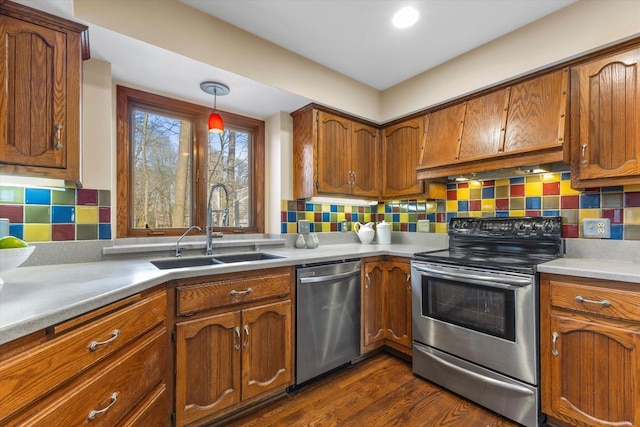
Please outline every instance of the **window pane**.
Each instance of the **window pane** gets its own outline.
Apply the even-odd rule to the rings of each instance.
[[[211,193],[211,205],[212,211],[211,224],[215,227],[253,227],[253,220],[250,214],[251,186],[250,156],[252,133],[227,127],[223,133],[209,133],[207,165],[207,193]],[[211,192],[212,185],[216,188]],[[228,195],[224,193],[226,188]]]
[[[187,121],[139,108],[134,108],[132,121],[133,158],[134,210],[133,208],[132,228],[177,228],[191,226],[191,220],[191,123]]]

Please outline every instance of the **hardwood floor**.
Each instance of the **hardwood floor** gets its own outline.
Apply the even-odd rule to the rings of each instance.
[[[237,426],[367,426],[418,426],[505,427],[518,425],[479,406],[413,375],[410,364],[387,354],[380,354],[370,359],[343,369],[291,392],[285,397],[256,412],[226,425]]]

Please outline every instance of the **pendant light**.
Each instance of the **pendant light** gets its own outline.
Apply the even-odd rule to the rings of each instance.
[[[208,121],[208,128],[209,132],[218,133],[222,133],[224,130],[224,124],[221,116],[217,112],[216,104],[217,96],[222,96],[227,95],[230,91],[229,87],[221,83],[209,81],[207,81],[200,84],[201,89],[206,93],[214,95],[214,111],[210,115]]]

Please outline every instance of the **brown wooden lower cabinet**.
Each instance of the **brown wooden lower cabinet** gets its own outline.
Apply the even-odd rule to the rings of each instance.
[[[362,312],[361,319],[362,325],[361,350],[363,354],[385,345],[411,356],[412,341],[411,330],[411,296],[410,263],[407,259],[395,257],[364,258],[362,273]]]
[[[165,379],[167,361],[166,290],[162,287],[148,293],[139,294],[54,326],[15,343],[8,343],[0,348],[0,426],[12,426],[93,425],[97,426],[140,425],[135,420],[160,420],[162,425],[170,425],[170,409]]]
[[[549,425],[612,426],[640,426],[640,289],[636,284],[584,278],[541,274],[541,365],[542,409],[549,417]]]
[[[209,307],[198,307],[202,312],[197,316],[179,316],[175,326],[176,333],[175,382],[175,426],[203,425],[284,390],[293,383],[293,306],[290,298],[294,275],[292,267],[220,276],[198,281],[181,283],[177,288],[177,307],[183,306],[196,295],[218,294],[218,286],[224,288],[231,298],[212,299]],[[289,286],[283,290],[281,285],[286,280]],[[216,302],[222,301],[225,305],[219,306]]]

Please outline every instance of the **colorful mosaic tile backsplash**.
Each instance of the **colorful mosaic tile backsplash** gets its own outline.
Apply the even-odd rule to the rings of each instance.
[[[0,186],[0,218],[8,218],[10,222],[10,234],[30,242],[111,239],[111,222],[110,191],[106,190],[78,189],[53,189]]]
[[[392,224],[393,231],[416,232],[418,219],[430,219],[430,232],[446,233],[449,219],[455,217],[512,216],[563,216],[563,238],[580,238],[582,233],[581,225],[584,218],[609,218],[611,223],[611,240],[640,240],[640,185],[592,188],[581,191],[573,190],[570,185],[570,173],[536,175],[497,180],[473,181],[447,184],[447,200],[404,200],[382,203],[372,206],[349,206],[313,203],[302,201],[282,201],[281,224],[281,233],[297,233],[297,220],[310,220],[312,231],[319,232],[342,231],[342,222],[379,222],[383,220]]]

